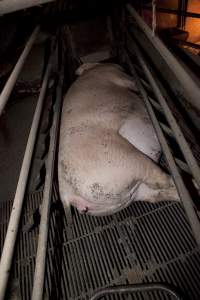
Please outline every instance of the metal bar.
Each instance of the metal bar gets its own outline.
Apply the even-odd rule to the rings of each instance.
[[[133,44],[134,53],[135,53],[142,68],[149,82],[150,83],[155,95],[163,110],[165,114],[167,120],[172,130],[181,150],[188,165],[195,179],[195,180],[199,187],[200,187],[200,169],[197,162],[196,158],[194,157],[192,152],[180,128],[169,107],[161,91],[148,66],[147,65],[145,60],[138,47],[135,42],[131,39],[132,46]]]
[[[136,20],[137,24],[140,28],[145,34],[146,36],[153,45],[164,60],[167,65],[179,81],[184,89],[186,96],[187,94],[187,99],[199,112],[200,110],[200,100],[199,102],[200,94],[200,87],[199,80],[192,74],[193,75],[191,78],[191,72],[188,71],[188,69],[182,62],[180,63],[177,59],[168,49],[163,43],[157,36],[152,37],[151,29],[148,26],[137,13],[133,8],[132,6],[128,4],[127,9],[131,15]]]
[[[49,151],[46,169],[46,176],[43,196],[43,200],[41,214],[41,219],[40,223],[38,243],[36,259],[36,264],[35,268],[33,288],[32,295],[32,300],[43,300],[44,279],[45,275],[46,257],[47,249],[48,233],[49,221],[50,207],[52,192],[53,180],[54,170],[54,166],[56,154],[59,125],[60,116],[62,100],[62,90],[64,75],[64,65],[63,63],[60,77],[59,84],[58,84],[56,96],[57,98],[54,109],[54,117],[53,124],[51,130],[51,135]]]
[[[0,2],[0,15],[2,15],[10,13],[21,10],[29,8],[35,6],[39,6],[49,2],[54,2],[55,0],[19,0],[3,0],[1,1]]]
[[[177,27],[181,27],[181,21],[182,17],[181,19],[182,15],[181,13],[182,7],[182,0],[178,0],[178,4],[177,15]]]
[[[192,175],[190,170],[187,164],[181,160],[175,157],[175,159],[174,157],[175,161],[181,170],[185,171],[186,172],[191,175]]]
[[[191,175],[193,175],[192,174],[187,164],[181,160],[177,158],[175,158],[175,160],[180,169],[181,169]],[[159,121],[160,126],[165,133],[169,135],[169,136],[174,138],[174,134],[170,127],[166,126],[164,123],[160,122]],[[149,100],[151,103],[159,112],[163,113],[163,110],[160,104],[148,95]],[[146,85],[146,81],[140,78],[142,84],[144,84],[144,86],[148,86],[149,88],[149,85]],[[134,65],[133,65],[134,67],[136,66]]]
[[[172,288],[166,285],[157,283],[149,283],[147,284],[139,284],[123,286],[118,286],[105,288],[98,291],[89,299],[92,300],[96,300],[102,298],[103,296],[115,294],[125,294],[130,293],[143,292],[160,291],[165,292],[169,295],[174,296],[172,297],[178,300],[182,300],[183,298]]]
[[[185,17],[198,18],[200,18],[200,14],[198,13],[188,12],[180,10],[165,8],[160,7],[156,7],[156,11],[163,13],[169,14],[173,14],[176,15],[181,16],[181,15]],[[147,5],[143,5],[143,9],[146,10],[152,10],[152,7]]]
[[[164,132],[168,134],[170,137],[174,137],[173,131],[167,126],[163,123],[161,122],[159,122],[160,125]],[[149,100],[152,102],[150,99]]]
[[[166,158],[171,172],[177,188],[182,201],[184,207],[195,238],[198,245],[200,246],[200,224],[193,206],[192,200],[185,186],[181,176],[179,172],[168,144],[161,129],[158,121],[153,110],[147,94],[142,85],[136,71],[132,65],[129,55],[125,51],[125,57],[130,69],[131,73],[135,78],[142,96],[145,103],[155,129],[160,142],[161,146]]]
[[[163,113],[163,110],[160,104],[152,98],[149,96],[149,99],[154,107],[160,112]],[[143,80],[140,81],[143,83]]]
[[[175,160],[180,169],[181,169],[191,175],[192,175],[192,174],[187,164],[181,160],[177,158],[175,158]],[[170,127],[166,126],[164,123],[160,122],[159,121],[160,126],[165,133],[169,135],[169,136],[174,138],[174,134],[172,130],[171,131]],[[153,99],[149,96],[148,95],[149,100],[154,107],[159,111],[162,113],[163,113],[162,107],[161,107],[159,103],[158,103]],[[143,84],[143,80],[140,79],[142,84]]]
[[[177,44],[178,44],[190,47],[196,49],[200,50],[200,45],[198,44],[193,43],[186,41],[177,39],[172,37],[172,41],[176,43]]]
[[[51,67],[51,63],[49,62],[46,70],[37,104],[33,119],[23,160],[18,182],[15,196],[11,213],[7,231],[2,253],[0,265],[0,300],[4,299],[12,262],[14,250],[20,219],[23,203],[26,186],[27,181],[29,173],[33,151],[35,143],[42,110],[49,76]]]
[[[27,43],[14,68],[5,85],[1,93],[0,98],[0,117],[2,113],[5,106],[14,87],[18,77],[23,67],[28,55],[30,52],[37,36],[41,27],[37,26],[30,37]],[[1,4],[3,2],[0,2],[0,6]]]

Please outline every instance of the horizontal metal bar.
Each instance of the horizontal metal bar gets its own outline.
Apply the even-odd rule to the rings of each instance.
[[[37,26],[30,37],[27,43],[14,68],[5,85],[0,95],[0,117],[2,113],[7,102],[12,91],[14,87],[18,77],[23,67],[28,55],[30,52],[34,43],[41,27]],[[0,0],[0,6],[2,2]]]
[[[53,2],[56,0],[1,0],[0,3],[0,15],[2,15],[10,13],[21,10],[29,8],[35,6],[39,6],[49,2]]]
[[[50,142],[49,151],[46,169],[46,175],[44,189],[42,207],[41,214],[41,218],[39,232],[38,243],[35,269],[32,296],[31,300],[42,300],[43,298],[44,282],[46,261],[47,247],[48,236],[49,220],[50,209],[53,183],[54,167],[55,162],[57,145],[59,126],[60,115],[61,111],[62,97],[62,91],[64,75],[64,63],[63,63],[59,81],[57,88],[56,98],[56,102],[54,106],[54,115],[53,124],[51,130],[51,135]]]
[[[177,44],[178,44],[190,47],[196,49],[200,50],[200,45],[198,44],[193,43],[186,41],[178,39],[172,37],[172,41],[176,43]]]
[[[157,5],[156,10],[157,11],[162,13],[171,14],[172,14],[180,16],[195,18],[200,18],[200,14],[199,13],[189,12],[187,10],[187,12],[183,10],[178,10],[169,8],[165,8],[159,7]],[[152,6],[144,5],[141,7],[146,10],[152,10]]]
[[[94,295],[89,299],[92,300],[96,300],[101,298],[107,295],[119,294],[123,294],[143,292],[151,292],[155,291],[159,292],[161,291],[166,293],[169,295],[173,296],[173,299],[181,300],[183,299],[173,288],[169,286],[164,284],[154,283],[149,283],[147,284],[139,284],[123,286],[108,287],[100,290],[94,293]]]
[[[130,41],[132,44],[132,48],[135,50],[133,50],[137,57],[139,62],[143,69],[149,82],[150,83],[156,97],[162,108],[165,113],[166,118],[172,130],[181,150],[195,180],[199,187],[200,187],[200,169],[198,165],[197,161],[192,152],[180,128],[169,107],[160,89],[149,68],[147,65],[145,60],[139,49],[134,41],[130,37]]]
[[[177,60],[177,59],[164,44],[157,36],[152,37],[152,32],[151,30],[141,17],[140,17],[132,6],[128,4],[126,7],[131,16],[133,17],[139,27],[156,50],[161,56],[164,61],[181,85],[183,89],[188,102],[200,112],[200,85],[199,80],[193,73],[191,77],[191,72],[189,72],[188,68],[181,62]]]
[[[27,181],[29,173],[33,151],[35,144],[37,133],[42,111],[44,100],[45,95],[49,77],[51,66],[50,61],[46,70],[37,104],[32,123],[31,129],[29,135],[25,152],[20,173],[18,182],[16,192],[10,217],[7,231],[2,253],[0,264],[0,300],[4,300],[7,285],[10,273],[13,256],[20,219],[23,203],[26,186]]]
[[[175,161],[168,144],[161,129],[158,121],[153,110],[147,94],[141,83],[136,71],[132,65],[131,61],[127,52],[124,50],[124,54],[131,73],[135,78],[144,101],[149,114],[161,145],[162,149],[164,153],[174,180],[181,199],[184,207],[196,241],[200,247],[200,223],[197,217],[196,213],[194,209],[192,200],[185,186],[182,178],[180,174],[176,165]]]

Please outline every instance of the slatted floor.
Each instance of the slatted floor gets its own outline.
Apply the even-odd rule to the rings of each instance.
[[[200,299],[200,253],[193,238],[187,219],[181,204],[166,202],[158,205],[143,203],[134,203],[129,207],[113,216],[103,217],[93,217],[82,215],[74,211],[72,228],[68,228],[62,210],[53,210],[51,216],[46,279],[45,283],[46,299],[88,299],[96,289],[112,285],[132,283],[153,282],[160,282],[171,283],[185,294],[187,299]],[[21,300],[30,299],[34,270],[34,264],[36,252],[38,230],[37,228],[28,234],[20,230],[13,269],[12,276],[20,282],[20,288]],[[21,228],[26,224],[30,216],[38,206],[41,200],[42,192],[38,192],[28,195],[26,199]],[[0,208],[1,214],[0,228],[1,232],[1,247],[2,247],[8,220],[9,213],[11,208],[11,203],[3,203]],[[107,297],[103,299],[174,299],[161,293],[155,293],[137,294],[133,296]],[[54,188],[53,202],[57,200],[57,192]]]

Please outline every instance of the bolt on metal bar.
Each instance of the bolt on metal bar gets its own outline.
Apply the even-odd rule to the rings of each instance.
[[[158,52],[164,60],[167,65],[179,81],[184,89],[185,92],[187,96],[187,100],[198,110],[200,111],[200,86],[198,78],[197,78],[193,73],[191,78],[191,74],[188,69],[183,63],[178,61],[177,59],[164,44],[157,36],[153,37],[152,36],[151,30],[148,26],[137,13],[133,7],[129,4],[127,4],[126,7],[131,16],[134,18],[136,22],[139,27],[145,34],[148,39],[154,46]]]
[[[131,73],[135,78],[144,101],[155,129],[160,142],[161,146],[166,158],[172,175],[176,186],[183,204],[186,213],[194,235],[194,237],[199,247],[200,245],[200,224],[193,206],[193,203],[188,191],[185,186],[182,178],[179,172],[172,154],[168,144],[156,117],[150,102],[147,94],[141,83],[136,71],[132,65],[131,61],[127,52],[128,51],[124,51],[124,54]]]
[[[61,71],[59,83],[58,82],[56,97],[57,97],[56,102],[54,106],[54,115],[53,124],[51,130],[51,134],[49,150],[46,169],[46,176],[44,189],[42,206],[41,213],[41,219],[40,223],[38,243],[35,268],[34,279],[32,294],[32,300],[42,300],[43,298],[44,283],[45,273],[46,259],[48,236],[49,218],[52,192],[53,180],[55,159],[56,155],[57,143],[59,127],[59,123],[61,110],[62,98],[62,90],[64,75],[64,63],[63,63]]]
[[[37,26],[34,30],[26,44],[26,45],[17,62],[14,68],[5,85],[0,95],[0,117],[2,113],[5,106],[14,87],[19,75],[30,52],[38,34],[40,29],[40,26]]]
[[[20,219],[23,203],[26,186],[30,168],[33,151],[36,139],[37,133],[42,111],[46,90],[51,67],[51,62],[49,61],[43,80],[42,85],[34,115],[31,128],[28,139],[24,156],[20,173],[18,182],[15,196],[12,208],[5,240],[2,253],[0,264],[0,300],[4,300],[7,285],[11,269],[12,260],[13,260],[14,249],[16,241]]]
[[[169,107],[158,85],[151,72],[149,67],[148,67],[146,62],[138,47],[135,42],[131,38],[131,43],[135,53],[142,68],[149,82],[150,83],[155,95],[163,110],[165,114],[167,120],[173,132],[177,142],[179,144],[180,150],[181,150],[194,178],[196,182],[199,186],[200,188],[200,169],[198,165],[197,161],[192,152],[180,128]]]
[[[124,294],[140,292],[146,292],[161,291],[166,293],[171,296],[173,296],[173,299],[182,300],[184,299],[171,287],[164,284],[154,283],[149,283],[147,284],[139,284],[123,286],[108,287],[100,290],[94,293],[94,295],[89,299],[92,300],[96,300],[101,298],[107,295],[120,294]]]

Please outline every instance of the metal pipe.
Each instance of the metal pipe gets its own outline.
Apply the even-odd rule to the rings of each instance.
[[[168,144],[161,129],[150,102],[148,96],[141,83],[136,71],[132,65],[131,61],[127,52],[124,52],[131,73],[135,78],[144,101],[150,116],[158,137],[163,151],[167,160],[168,164],[174,180],[180,196],[184,207],[195,238],[198,245],[200,246],[200,223],[197,217],[196,213],[194,209],[192,200],[185,186],[181,176],[179,172]]]
[[[47,86],[51,67],[50,61],[46,70],[37,104],[33,119],[23,160],[18,182],[15,196],[12,208],[6,236],[4,243],[0,264],[0,300],[4,300],[6,289],[11,268],[14,251],[15,244],[19,225],[23,202],[29,171],[31,163],[32,156],[35,143],[39,124]]]
[[[128,3],[127,8],[127,9],[131,15],[135,20],[140,28],[145,34],[146,36],[153,45],[164,60],[167,65],[174,74],[181,84],[187,96],[187,100],[199,111],[200,111],[200,100],[199,102],[200,94],[200,87],[199,80],[192,74],[193,75],[191,78],[191,74],[188,70],[188,69],[182,62],[180,63],[177,59],[168,49],[163,43],[157,36],[152,37],[151,29],[148,26],[137,13],[134,8],[130,5]]]
[[[38,243],[36,259],[36,264],[35,268],[33,288],[32,295],[32,300],[43,300],[44,279],[45,275],[46,257],[47,249],[48,233],[49,221],[50,207],[52,192],[52,186],[54,171],[54,166],[56,154],[59,125],[62,99],[62,90],[64,75],[64,65],[63,63],[60,77],[59,84],[58,84],[56,96],[57,98],[54,111],[54,117],[53,124],[51,130],[51,135],[50,142],[49,151],[46,169],[46,176],[43,196],[43,200],[41,214],[41,219],[40,223]]]
[[[195,18],[200,18],[200,14],[198,13],[188,12],[181,10],[172,9],[166,8],[156,7],[156,11],[163,13],[170,14],[172,14],[180,16]],[[142,8],[146,10],[152,10],[152,7],[147,5],[143,5]]]
[[[174,136],[173,131],[169,128],[171,127],[166,126],[164,123],[160,122],[159,123],[164,132],[169,135],[169,136],[174,138]],[[151,102],[153,104],[151,100],[149,99]]]
[[[172,37],[172,41],[176,43],[177,44],[178,44],[189,47],[200,50],[200,45],[198,44],[193,43],[186,41],[178,39]]]
[[[144,58],[135,42],[131,39],[132,46],[133,44],[134,53],[135,53],[142,68],[149,82],[150,83],[155,95],[163,110],[165,114],[167,120],[172,130],[181,150],[195,180],[199,187],[200,187],[200,169],[198,165],[197,161],[192,152],[180,128],[169,107],[159,87],[159,86],[153,76]]]
[[[30,52],[37,36],[39,32],[40,28],[38,25],[34,30],[26,44],[26,45],[17,62],[14,68],[5,85],[0,95],[0,117],[2,113],[5,106],[14,87],[18,77],[23,67],[28,55]],[[0,6],[2,2],[0,0]]]
[[[55,0],[19,0],[3,0],[1,1],[0,2],[0,15],[2,15],[10,13],[21,10],[29,8],[35,6],[39,6],[49,2],[54,2]]]
[[[178,300],[182,300],[183,298],[172,288],[166,285],[157,283],[148,283],[146,284],[139,284],[123,286],[108,287],[100,290],[96,292],[95,293],[90,299],[91,300],[96,300],[102,298],[103,296],[115,294],[123,294],[141,292],[161,291],[168,293],[166,294],[173,296],[173,298],[177,299]]]
[[[175,159],[174,157],[175,161],[181,170],[182,170],[191,175],[192,175],[190,170],[187,164],[181,160],[175,157]]]

